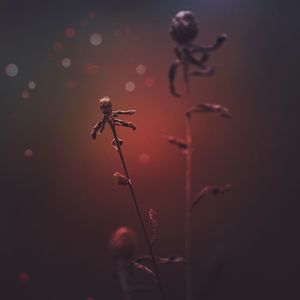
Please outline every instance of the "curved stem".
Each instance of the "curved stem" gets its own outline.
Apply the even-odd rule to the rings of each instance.
[[[192,137],[191,118],[186,115],[186,140],[188,145],[185,158],[186,162],[185,171],[185,247],[186,267],[186,271],[185,275],[186,285],[187,300],[191,300],[192,299],[191,264],[191,223],[190,219],[191,219],[190,215],[191,199],[191,190],[192,168]],[[188,84],[186,86],[186,93],[185,100],[186,110],[190,109],[190,90]]]
[[[115,140],[117,147],[119,155],[124,171],[125,174],[129,181],[129,184],[128,184],[130,191],[138,217],[139,221],[141,225],[146,242],[148,249],[152,259],[155,274],[156,274],[157,281],[158,285],[161,295],[162,299],[165,300],[166,299],[165,294],[160,276],[157,263],[155,257],[153,249],[148,235],[144,221],[142,217],[141,212],[135,193],[129,174],[127,166],[124,158],[115,127],[115,126],[112,121],[109,121],[109,124],[112,130],[113,136]]]

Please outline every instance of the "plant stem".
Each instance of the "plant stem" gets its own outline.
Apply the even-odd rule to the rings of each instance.
[[[118,275],[121,288],[124,300],[132,300],[130,293],[130,288],[128,282],[127,270],[126,269],[127,263],[122,260],[118,260],[116,263],[117,275]]]
[[[161,298],[164,300],[166,299],[165,294],[160,276],[157,264],[152,246],[148,235],[144,221],[142,217],[141,212],[135,193],[129,174],[127,166],[124,158],[115,127],[115,126],[112,121],[109,121],[109,124],[112,130],[113,136],[115,140],[117,146],[118,152],[124,171],[125,174],[128,179],[128,184],[134,204],[143,232],[149,252],[150,253],[153,264],[154,270],[156,277],[159,289],[161,294]]]
[[[192,137],[191,118],[186,115],[185,129],[186,131],[186,141],[188,145],[185,158],[186,162],[185,171],[185,247],[186,267],[185,274],[186,286],[187,300],[191,300],[192,298],[191,265],[191,225],[190,218],[191,196],[191,189],[192,167]],[[186,85],[186,91],[185,102],[186,110],[190,109],[190,92],[188,82]]]

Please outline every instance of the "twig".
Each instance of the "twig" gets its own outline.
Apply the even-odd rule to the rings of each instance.
[[[185,272],[186,270],[185,276],[186,284],[187,300],[192,300],[192,293],[191,270],[191,216],[190,210],[191,200],[191,188],[192,166],[192,136],[191,119],[186,116],[185,125],[186,136],[185,139],[187,143],[187,146],[185,158],[186,163],[185,168],[185,253],[186,265]],[[185,104],[186,108],[190,107],[190,89],[187,81],[186,86]]]
[[[165,294],[159,272],[157,264],[151,243],[145,225],[144,221],[142,217],[141,212],[136,196],[129,174],[128,170],[123,153],[121,147],[120,140],[118,137],[115,125],[120,126],[129,127],[135,130],[136,126],[132,122],[128,122],[114,118],[117,116],[127,114],[131,115],[135,113],[135,110],[125,111],[112,111],[112,103],[109,97],[105,97],[100,100],[100,108],[104,115],[102,120],[96,124],[91,133],[93,139],[95,139],[98,131],[101,133],[106,123],[108,123],[112,131],[113,136],[117,150],[125,175],[127,179],[126,185],[128,185],[132,198],[138,217],[146,242],[149,252],[152,258],[153,265],[156,278],[161,295],[161,299],[166,300]],[[118,183],[125,184],[124,180],[121,177],[119,173],[117,174],[115,173],[118,179]]]

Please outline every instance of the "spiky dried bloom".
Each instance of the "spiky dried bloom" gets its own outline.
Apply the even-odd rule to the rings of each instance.
[[[173,96],[179,97],[181,94],[177,92],[175,85],[175,78],[179,66],[183,66],[183,77],[187,92],[189,89],[189,76],[210,76],[214,74],[216,70],[216,66],[207,66],[207,62],[209,58],[209,52],[216,50],[222,45],[227,38],[227,34],[223,34],[218,37],[212,45],[204,46],[200,46],[193,43],[199,32],[197,22],[194,14],[190,11],[179,11],[172,20],[170,31],[170,34],[172,38],[176,43],[175,51],[176,59],[171,65],[169,69],[169,81],[170,91]],[[190,66],[194,66],[197,70],[190,72]],[[199,54],[199,58],[194,55]]]
[[[128,262],[132,260],[134,258],[136,250],[136,236],[134,232],[130,229],[126,227],[119,227],[113,234],[110,241],[110,247],[112,254],[112,256],[116,259],[120,259]]]
[[[129,128],[136,131],[136,127],[134,123],[119,119],[117,119],[118,116],[123,115],[133,115],[135,112],[135,110],[127,110],[125,111],[121,110],[113,111],[112,100],[108,97],[104,97],[99,100],[99,105],[100,109],[103,114],[103,116],[101,120],[94,126],[92,130],[91,135],[93,139],[96,139],[97,133],[102,133],[107,123],[113,128],[116,126],[121,126]]]

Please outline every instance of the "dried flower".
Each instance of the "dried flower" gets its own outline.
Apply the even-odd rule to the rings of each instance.
[[[176,59],[171,65],[169,71],[169,81],[170,91],[172,95],[178,97],[182,95],[176,91],[174,83],[178,67],[183,66],[183,78],[187,89],[189,89],[189,76],[210,76],[214,74],[216,69],[214,65],[210,67],[206,65],[209,58],[209,52],[216,50],[223,44],[227,37],[226,33],[221,35],[216,39],[214,44],[206,46],[199,46],[194,44],[193,42],[197,36],[199,31],[195,16],[191,11],[179,11],[172,20],[170,32],[171,37],[176,43],[175,51]],[[189,72],[190,65],[195,66],[197,71]],[[193,54],[200,54],[201,58],[196,58]]]
[[[121,110],[115,111],[112,110],[112,102],[110,98],[109,97],[105,97],[99,100],[100,111],[101,110],[102,111],[103,115],[102,119],[94,126],[92,130],[91,135],[93,139],[96,139],[97,133],[102,133],[105,128],[107,122],[113,128],[116,126],[121,126],[130,128],[136,131],[136,127],[134,123],[122,120],[115,118],[121,115],[133,115],[135,112],[135,110],[129,110],[125,111]]]

